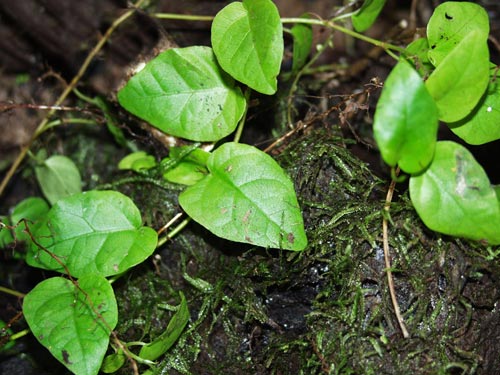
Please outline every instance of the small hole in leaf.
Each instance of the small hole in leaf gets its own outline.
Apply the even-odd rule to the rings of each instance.
[[[445,13],[445,17],[447,20],[451,20],[454,18],[451,16],[447,13]]]

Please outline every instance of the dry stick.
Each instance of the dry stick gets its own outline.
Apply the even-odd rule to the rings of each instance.
[[[383,228],[383,241],[384,257],[385,261],[387,278],[391,299],[396,317],[404,338],[408,338],[409,334],[404,323],[396,296],[394,286],[392,274],[391,265],[389,254],[388,227],[386,216],[383,214],[383,220],[382,224]],[[387,194],[385,203],[384,208],[387,216],[390,210],[390,204],[392,200],[393,195],[396,183],[396,179],[393,179],[389,187]],[[396,176],[399,172],[399,166],[396,172]]]
[[[404,338],[408,338],[410,336],[403,320],[394,288],[394,284],[392,276],[391,265],[391,261],[389,257],[389,236],[387,232],[387,220],[385,215],[383,215],[382,220],[382,230],[384,242],[384,253],[385,265],[387,277],[387,282],[389,285],[389,292],[391,296],[392,304],[395,313]],[[396,180],[393,179],[387,191],[387,195],[385,201],[384,209],[387,215],[389,214],[390,206],[392,200],[392,196],[396,185]],[[399,173],[399,167],[396,171],[396,175]]]
[[[137,8],[139,8],[146,0],[138,0],[132,8],[115,20],[107,30],[103,36],[89,53],[75,76],[56,101],[53,107],[59,106],[67,97],[76,86],[86,71],[91,62],[103,47],[111,35],[119,25],[133,15]],[[0,196],[2,195],[11,179],[28,152],[36,138],[45,130],[51,116],[55,113],[56,109],[52,108],[38,126],[35,131],[28,144],[24,146],[6,174],[0,185]]]

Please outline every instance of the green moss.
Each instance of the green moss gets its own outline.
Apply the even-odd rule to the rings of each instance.
[[[485,327],[477,323],[486,312],[494,310],[495,297],[486,292],[476,296],[469,280],[483,280],[486,275],[498,275],[498,269],[487,259],[490,253],[478,246],[471,249],[469,244],[437,236],[423,227],[405,194],[391,206],[390,242],[395,286],[399,303],[411,337],[404,340],[399,329],[388,292],[381,242],[381,215],[387,182],[373,176],[368,167],[350,154],[335,137],[323,131],[310,133],[289,145],[278,159],[294,179],[303,210],[310,242],[309,248],[301,253],[255,249],[217,239],[195,224],[162,248],[159,274],[146,267],[132,273],[118,288],[122,328],[128,340],[151,339],[164,329],[173,313],[157,307],[163,303],[176,304],[178,289],[186,293],[192,321],[177,343],[156,366],[157,373],[262,374],[436,374],[475,373],[481,367],[480,349],[473,345]],[[211,287],[197,288],[191,279],[200,278]],[[481,310],[474,305],[480,298],[488,308]],[[498,285],[498,278],[491,276],[493,284]]]

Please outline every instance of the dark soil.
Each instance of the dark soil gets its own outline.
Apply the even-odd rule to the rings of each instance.
[[[178,291],[185,293],[192,318],[179,340],[157,363],[156,374],[497,374],[500,370],[500,267],[495,248],[443,236],[425,229],[412,207],[404,183],[400,185],[390,211],[389,240],[396,294],[410,338],[403,338],[389,294],[382,245],[382,210],[390,178],[376,151],[370,130],[374,107],[383,81],[394,62],[366,44],[335,36],[334,48],[323,55],[317,65],[328,68],[303,77],[294,102],[295,120],[307,124],[270,151],[293,178],[306,225],[310,246],[300,253],[257,248],[218,239],[194,223],[159,249],[153,257],[113,284],[119,307],[118,336],[124,341],[150,341],[164,331],[173,313],[164,306],[179,304]],[[100,36],[125,7],[124,0],[70,2],[51,0],[27,0],[0,4],[0,103],[52,104]],[[130,151],[116,144],[106,129],[104,113],[72,97],[65,104],[73,110],[56,113],[56,118],[85,117],[103,126],[67,124],[46,133],[34,143],[31,150],[71,156],[80,169],[86,190],[111,186],[131,197],[140,209],[146,224],[158,229],[179,212],[177,190],[144,183],[125,183],[131,175],[117,170],[117,162]],[[124,82],[135,62],[148,57],[171,45],[209,44],[209,23],[159,22],[141,12],[118,30],[77,87],[88,96],[106,96],[117,120],[129,140],[161,159],[169,152],[161,137],[119,108],[114,99],[118,87]],[[255,97],[243,141],[264,148],[287,131],[284,120],[289,83],[283,82],[278,98]],[[29,333],[0,354],[0,374],[66,374],[65,370]],[[3,175],[21,146],[27,143],[45,111],[21,106],[0,112],[0,169]],[[25,293],[50,273],[28,267],[22,259],[23,244],[1,250],[0,285]],[[29,159],[20,168],[0,202],[0,214],[5,214],[26,196],[41,196]],[[372,32],[374,37],[393,35],[395,44],[412,35],[394,28],[402,18],[407,20],[411,1],[392,1]],[[148,11],[194,14],[215,14],[227,1],[189,1],[156,1]],[[282,1],[276,1],[283,16],[297,16],[309,10],[326,17],[332,13],[333,1]],[[10,323],[13,334],[27,328],[21,313],[22,300],[0,293],[0,319]],[[480,1],[490,11],[492,35],[499,37],[500,9],[496,1]],[[417,25],[424,25],[435,5],[432,1],[418,1]],[[499,167],[486,165],[492,181],[500,182]],[[477,150],[477,155],[492,155],[498,144]],[[325,41],[328,32],[316,29],[317,42]],[[0,344],[5,345],[9,337],[3,330]],[[132,374],[128,364],[119,373]],[[442,137],[452,137],[444,128]],[[499,54],[492,46],[493,59]]]

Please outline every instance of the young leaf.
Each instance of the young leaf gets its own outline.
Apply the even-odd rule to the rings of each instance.
[[[141,216],[139,210],[129,198],[116,191],[90,191],[71,196],[59,201],[51,208],[44,221],[44,225],[37,226],[33,234],[38,244],[42,246],[47,252],[39,248],[37,244],[32,243],[27,256],[27,262],[32,266],[62,272],[66,271],[56,260],[55,257],[64,263],[73,277],[77,277],[90,272],[108,276],[121,273],[133,266],[145,260],[155,249],[157,242],[157,234],[153,229],[142,226]]]
[[[79,171],[73,161],[67,157],[62,155],[54,155],[45,160],[41,165],[35,167],[35,173],[41,189],[43,193],[52,206],[56,201],[69,195],[81,192],[81,179]]]
[[[217,141],[233,132],[242,116],[246,106],[246,102],[240,89],[234,86],[234,80],[220,69],[210,48],[199,46],[171,49],[164,52],[148,63],[145,68],[130,79],[126,85],[118,93],[118,99],[121,105],[130,112],[147,121],[162,131],[175,136],[197,141]]]
[[[167,165],[172,162],[173,167],[169,167],[163,175],[166,180],[175,183],[187,185],[192,185],[205,177],[207,173],[206,164],[210,153],[200,149],[199,148],[189,151],[189,147],[185,146],[173,147],[170,150],[169,157],[162,160],[162,165]],[[188,151],[190,152],[185,156],[182,155]]]
[[[121,348],[117,352],[106,356],[103,361],[102,364],[100,371],[104,373],[114,373],[118,371],[125,363],[127,359],[126,355],[125,354]]]
[[[361,32],[366,31],[374,23],[385,4],[386,0],[365,0],[363,4],[359,10],[351,17],[353,26],[356,31]]]
[[[436,105],[426,89],[420,76],[407,61],[402,60],[393,69],[386,81],[375,112],[373,129],[375,139],[385,162],[391,166],[399,165],[406,173],[418,173],[428,166],[432,160],[437,137],[438,122]]]
[[[430,47],[429,58],[433,65],[437,67],[441,62],[469,33],[474,31],[478,34],[477,39],[478,43],[486,43],[489,32],[489,21],[487,12],[479,5],[469,2],[458,2],[448,1],[438,6],[434,11],[427,25],[427,36]]]
[[[448,125],[454,133],[466,142],[473,145],[478,145],[490,142],[495,140],[500,139],[500,84],[497,77],[497,69],[495,66],[490,75],[490,80],[486,92],[483,96],[470,115],[459,121],[454,123],[449,123]]]
[[[132,170],[136,172],[141,172],[141,171],[150,169],[155,167],[157,163],[154,156],[148,154],[144,151],[138,151],[127,155],[118,163],[118,168],[122,170]]]
[[[211,31],[212,35],[211,39],[213,48],[221,67],[234,78],[258,92],[271,95],[277,91],[277,77],[279,73],[283,55],[284,45],[281,22],[278,10],[271,0],[243,0],[243,2],[233,2],[221,10],[214,18]]]
[[[180,291],[181,302],[178,310],[171,319],[165,331],[152,342],[142,347],[139,356],[144,359],[155,360],[171,348],[180,336],[188,322],[190,317],[186,299],[183,293]]]
[[[414,206],[422,220],[430,229],[449,235],[485,241],[491,244],[500,244],[500,207],[495,191],[482,167],[478,164],[470,152],[462,146],[456,143],[447,141],[437,143],[434,159],[429,168],[423,174],[410,177],[410,195]]]
[[[116,326],[118,315],[115,297],[109,282],[101,276],[96,274],[87,274],[78,280],[79,289],[69,280],[59,277],[50,278],[41,282],[30,292],[25,296],[23,304],[23,314],[31,330],[40,343],[48,349],[52,354],[56,358],[71,371],[78,375],[93,375],[97,374],[108,346],[111,331]]]
[[[436,102],[439,110],[439,119],[445,122],[453,122],[458,121],[470,114],[485,92],[488,85],[489,77],[489,52],[487,44],[483,36],[477,31],[472,31],[450,52],[431,74],[426,82],[426,86],[429,92]]]
[[[177,165],[173,168],[164,173],[163,176],[167,181],[174,183],[190,186],[195,184],[206,176],[207,172],[205,167],[193,162],[183,160]]]
[[[311,50],[313,38],[312,28],[311,25],[301,24],[299,23],[294,25],[291,29],[291,33],[293,37],[293,46],[292,67],[292,71],[295,75],[305,64],[309,56]],[[307,14],[301,17],[305,18],[309,18]]]
[[[234,241],[249,243],[259,246],[302,251],[307,244],[301,213],[292,182],[282,169],[270,156],[251,146],[233,143],[226,143],[213,152],[208,161],[209,175],[180,194],[179,202],[184,210],[196,221],[218,236]]]

